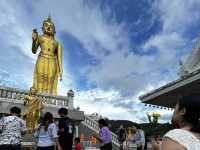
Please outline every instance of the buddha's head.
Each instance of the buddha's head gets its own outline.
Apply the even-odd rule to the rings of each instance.
[[[30,94],[32,95],[36,95],[37,91],[35,87],[31,87],[30,90]]]
[[[46,20],[43,21],[43,26],[42,27],[43,33],[51,36],[54,36],[55,32],[56,34],[55,27],[55,26],[51,19],[50,15]]]

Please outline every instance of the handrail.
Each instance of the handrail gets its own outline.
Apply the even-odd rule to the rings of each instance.
[[[29,94],[29,92],[24,90],[11,88],[5,87],[0,87],[0,98],[5,98],[13,100],[23,100],[25,96]],[[68,107],[69,106],[69,102],[68,97],[64,96],[54,96],[41,93],[40,93],[36,95],[38,96],[38,97],[45,100],[47,104],[50,104],[58,106],[64,106]]]
[[[83,122],[84,124],[95,132],[98,133],[99,131],[98,123],[94,120],[87,116],[85,116],[85,118]],[[118,138],[117,135],[112,132],[111,131],[112,137],[112,141],[115,145],[119,146]]]

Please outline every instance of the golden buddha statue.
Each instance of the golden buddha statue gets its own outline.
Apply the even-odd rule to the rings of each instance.
[[[44,93],[52,95],[57,95],[57,88],[58,78],[59,76],[61,81],[62,79],[62,49],[60,44],[55,40],[54,36],[56,32],[55,31],[55,26],[51,19],[49,15],[48,19],[43,21],[43,25],[42,29],[43,33],[42,35],[38,35],[38,33],[36,29],[33,30],[32,35],[32,54],[36,54],[38,47],[42,48],[38,56],[37,61],[34,68],[34,74],[33,85],[39,93]]]
[[[42,109],[43,109],[45,104],[44,100],[41,99],[36,96],[37,91],[36,90],[33,86],[31,89],[30,87],[30,94],[24,97],[24,103],[25,109],[22,114],[22,118],[25,119],[26,123],[26,128],[27,126],[28,133],[32,133],[34,130],[38,125],[40,118]]]

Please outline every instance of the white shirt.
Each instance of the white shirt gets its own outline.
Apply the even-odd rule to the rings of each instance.
[[[55,123],[51,123],[48,127],[47,131],[44,130],[44,126],[41,126],[35,134],[35,135],[38,139],[37,146],[42,147],[46,147],[55,145],[55,138],[59,137],[58,136],[57,133],[58,131]]]
[[[189,131],[181,129],[175,129],[173,130],[172,130],[167,133],[166,133],[164,137],[170,138],[171,139],[175,141],[186,148],[188,150],[200,150],[200,140],[191,133]]]
[[[141,137],[141,141],[143,147],[145,144],[145,134],[143,130],[139,130]]]
[[[140,129],[139,128],[136,132],[135,137],[134,136],[135,140],[135,141],[137,145],[138,146],[142,146],[140,145],[144,146],[145,144],[145,138],[144,131]]]
[[[21,139],[22,137],[21,133],[26,131],[26,129],[24,121],[20,118],[16,116],[8,116],[6,117],[2,117],[4,118],[0,119],[0,132],[1,130],[0,137],[0,145],[7,144],[19,144],[21,143]]]

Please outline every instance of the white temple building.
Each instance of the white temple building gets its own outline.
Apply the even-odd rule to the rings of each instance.
[[[184,63],[181,63],[181,67],[179,79],[178,79],[163,86],[150,92],[140,96],[139,99],[144,103],[148,104],[157,105],[165,107],[173,108],[180,97],[187,95],[191,93],[199,93],[200,95],[200,35],[191,53],[188,57]]]

